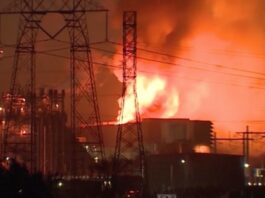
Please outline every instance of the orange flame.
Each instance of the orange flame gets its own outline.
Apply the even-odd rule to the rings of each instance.
[[[228,132],[231,131],[244,130],[248,120],[252,120],[259,119],[263,115],[263,111],[258,111],[257,106],[262,106],[264,98],[259,89],[251,89],[251,87],[264,87],[264,81],[259,81],[260,76],[246,72],[242,72],[239,70],[254,70],[262,73],[264,60],[259,58],[258,56],[244,55],[244,52],[238,52],[237,48],[239,43],[227,40],[213,33],[205,32],[199,32],[183,41],[182,39],[182,44],[190,47],[186,47],[176,53],[179,56],[185,59],[175,59],[175,65],[170,66],[160,63],[147,62],[138,59],[137,89],[140,114],[142,118],[153,118],[187,117],[191,119],[206,119],[215,121],[215,130]],[[122,123],[133,121],[135,118],[134,104],[131,87],[128,92],[125,97],[126,102],[123,111],[124,111]],[[245,51],[245,53],[251,53],[250,49],[241,47],[241,51]],[[227,124],[223,122],[229,120],[241,121]],[[121,109],[122,106],[120,98],[119,103]],[[252,97],[254,93],[257,93],[256,97]],[[120,80],[121,75],[116,74]],[[243,76],[249,76],[254,78],[247,78]],[[258,127],[252,130],[260,130]],[[235,68],[235,70],[228,69],[226,68]],[[142,72],[144,70],[150,73]]]
[[[158,75],[155,76],[164,82],[163,89],[154,89],[155,94],[148,97],[140,97],[147,92],[138,90],[141,117],[155,117],[159,118],[163,116],[196,119],[210,120],[214,122],[214,129],[219,137],[235,135],[229,132],[245,130],[245,126],[249,125],[253,131],[264,131],[265,124],[264,119],[265,84],[264,53],[264,9],[265,1],[256,0],[248,1],[235,0],[232,2],[228,0],[204,1],[188,3],[181,0],[177,6],[175,0],[163,4],[159,1],[154,1],[152,4],[138,0],[129,3],[124,0],[117,6],[121,11],[132,7],[139,12],[141,17],[138,18],[138,47],[156,51],[166,54],[176,55],[175,61],[173,56],[162,56],[137,50],[137,56],[160,61],[164,60],[173,64],[160,64],[149,62],[145,64],[140,64],[141,58],[137,60],[139,68]],[[141,76],[152,84],[150,77],[142,72],[137,78]],[[173,108],[164,108],[167,103],[174,103]],[[147,98],[151,103],[143,107]],[[178,111],[174,108],[177,103]],[[175,100],[173,94],[178,96]],[[120,79],[122,75],[116,75]]]
[[[141,117],[170,117],[174,116],[177,112],[179,104],[179,100],[178,93],[174,90],[172,90],[171,94],[168,94],[168,90],[166,89],[167,85],[167,81],[159,76],[154,76],[150,77],[142,75],[138,75],[137,80],[136,89],[138,97],[139,111]],[[125,98],[125,102],[123,108],[123,116],[121,120],[120,114],[117,119],[122,123],[124,123],[135,120],[135,104],[132,85],[127,88],[127,92]],[[119,101],[120,108],[122,108],[122,98],[120,98]]]

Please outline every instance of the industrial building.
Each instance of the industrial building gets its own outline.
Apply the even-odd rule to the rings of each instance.
[[[212,138],[213,134],[212,127],[212,122],[208,121],[195,120],[185,119],[171,118],[169,119],[157,118],[142,119],[141,125],[143,130],[143,138],[145,149],[146,154],[173,154],[187,152],[211,152],[213,149],[213,145]],[[102,126],[106,150],[107,150],[106,155],[111,156],[115,147],[115,141],[117,126],[112,124]]]
[[[205,121],[185,119],[167,119],[149,118],[142,120],[141,124],[143,130],[145,150],[145,174],[146,186],[150,194],[161,192],[177,191],[178,189],[212,187],[225,188],[229,189],[243,186],[244,182],[244,178],[243,161],[241,156],[213,154],[211,152],[213,148],[212,139],[213,134],[211,121]],[[90,138],[81,127],[78,134],[74,135],[67,126],[67,117],[64,108],[64,91],[50,90],[46,91],[42,89],[38,93],[37,108],[37,120],[36,124],[37,132],[36,144],[37,154],[37,169],[46,175],[48,174],[66,176],[77,175],[88,176],[91,172],[92,167],[88,159],[87,152],[88,147],[84,143]],[[3,135],[3,130],[6,119],[10,119],[10,123],[20,121],[20,125],[16,125],[17,129],[12,131],[12,137],[16,144],[9,148],[12,155],[12,147],[17,159],[18,158],[28,163],[30,153],[26,149],[31,145],[28,136],[30,126],[26,114],[27,110],[25,98],[21,96],[15,101],[21,101],[17,103],[16,115],[10,116],[4,106],[8,106],[8,94],[3,94],[1,110],[1,119],[2,125],[1,135]],[[110,161],[115,148],[115,141],[117,125],[110,124],[102,126],[107,157]],[[101,169],[103,175],[104,169],[110,173],[110,167],[96,167]]]
[[[163,119],[153,118],[151,119],[143,119],[142,125],[144,133],[144,137],[145,147],[150,153],[165,154],[174,153],[193,152],[210,152],[213,146],[212,143],[212,133],[213,135],[212,126],[212,122],[208,121],[195,120],[185,119]]]
[[[11,95],[7,93],[3,93],[0,113],[1,127],[0,133],[2,138],[1,143],[1,153],[3,153],[3,149],[5,149],[8,156],[14,158],[24,164],[29,168],[32,160],[32,154],[29,147],[33,146],[36,153],[34,161],[36,161],[36,169],[46,175],[70,175],[74,172],[78,175],[86,175],[90,170],[88,169],[89,163],[87,155],[87,148],[81,144],[78,144],[74,135],[67,126],[67,116],[64,107],[64,91],[59,92],[58,90],[48,90],[40,89],[37,98],[36,129],[34,140],[30,139],[31,125],[29,118],[30,113],[29,110],[26,97],[22,95],[16,95],[14,100],[16,103],[12,114],[10,114],[8,109]],[[3,141],[4,131],[5,127],[9,127],[9,135],[8,144]],[[82,159],[82,164],[77,164],[78,160],[76,160],[74,164],[74,159]],[[9,122],[9,126],[5,125]]]

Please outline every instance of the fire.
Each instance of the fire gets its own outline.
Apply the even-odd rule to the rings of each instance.
[[[214,130],[218,137],[232,137],[235,131],[244,131],[248,124],[253,131],[264,131],[264,102],[265,98],[264,91],[265,86],[264,67],[264,27],[262,23],[265,15],[263,9],[265,2],[260,0],[246,1],[236,0],[232,2],[228,0],[204,1],[178,1],[177,7],[175,1],[171,1],[161,4],[160,0],[151,3],[137,0],[129,4],[125,0],[121,0],[117,10],[135,9],[139,13],[138,22],[138,47],[162,53],[161,54],[148,53],[138,50],[137,56],[155,60],[154,62],[137,59],[138,74],[137,79],[137,88],[140,111],[142,117],[167,118],[171,117],[197,119],[214,121]],[[131,100],[125,107],[125,122],[133,119],[133,104]],[[123,75],[115,73],[120,81]],[[174,56],[166,56],[160,55],[169,54]],[[154,83],[155,78],[160,80]],[[173,64],[164,64],[163,61],[169,63]],[[148,74],[140,71],[145,70]],[[154,85],[159,82],[160,86]],[[120,65],[121,61],[119,63],[114,65]],[[130,97],[128,93],[126,98]],[[121,51],[120,47],[117,51]]]
[[[226,132],[231,132],[245,129],[245,126],[249,124],[248,120],[258,120],[263,116],[263,112],[257,109],[258,106],[263,106],[264,96],[260,92],[261,90],[249,87],[259,87],[264,85],[264,81],[258,79],[263,77],[242,70],[253,70],[262,73],[262,67],[264,60],[256,56],[250,56],[236,50],[240,44],[235,41],[228,40],[213,32],[201,31],[182,40],[182,45],[191,47],[184,48],[180,51],[175,52],[176,56],[184,57],[184,59],[176,59],[172,61],[175,65],[169,66],[159,63],[155,63],[144,61],[140,59],[137,60],[138,64],[137,83],[136,89],[138,94],[139,110],[141,118],[185,118],[210,120],[214,122],[215,129],[219,136],[227,136]],[[125,103],[122,123],[133,121],[135,118],[135,107],[132,92],[132,87],[129,87],[125,97]],[[251,53],[250,49],[241,47],[240,50]],[[120,97],[119,101],[120,109],[122,108],[122,100]],[[121,74],[116,73],[121,82]],[[252,130],[262,130],[262,128],[252,128]],[[145,53],[138,56],[147,56]],[[121,121],[121,119],[118,115],[117,119]],[[142,72],[144,70],[150,73]],[[156,57],[151,58],[156,59]]]
[[[142,118],[147,117],[171,117],[175,115],[178,109],[179,104],[179,100],[178,93],[174,90],[172,90],[171,94],[168,94],[167,85],[167,81],[161,77],[157,76],[145,76],[140,74],[137,78],[136,91],[137,91],[138,99],[139,112]],[[135,104],[133,92],[133,86],[128,86],[125,98],[125,103],[123,109],[123,116],[122,120],[119,115],[117,119],[124,123],[135,120]],[[122,108],[122,98],[120,98],[119,101],[120,108]]]

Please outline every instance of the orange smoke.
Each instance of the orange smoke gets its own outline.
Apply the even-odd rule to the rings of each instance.
[[[250,49],[245,48],[238,43],[230,40],[226,40],[213,33],[203,32],[191,37],[186,40],[189,45],[194,47],[188,49],[182,50],[180,56],[187,57],[192,61],[177,61],[185,66],[191,66],[191,68],[183,67],[179,72],[184,75],[195,79],[191,82],[194,86],[188,90],[187,99],[188,105],[195,104],[196,108],[191,108],[186,107],[180,114],[196,119],[207,119],[216,121],[216,125],[224,131],[230,131],[243,130],[250,120],[260,119],[263,113],[259,109],[263,102],[265,95],[255,94],[260,92],[260,87],[264,86],[265,80],[264,76],[255,74],[261,72],[264,62],[264,60],[252,55],[246,55],[242,52],[237,52],[238,48],[246,53],[251,53]],[[226,121],[236,121],[227,125]],[[256,71],[256,73],[246,72],[248,71]],[[198,70],[193,68],[200,68]]]
[[[264,111],[265,90],[264,47],[264,25],[265,17],[263,9],[265,2],[260,0],[247,1],[243,0],[218,0],[214,1],[208,0],[192,0],[188,2],[184,0],[168,1],[149,0],[143,1],[137,0],[128,2],[124,0],[120,0],[116,10],[120,11],[127,10],[138,10],[138,47],[171,55],[169,56],[143,51],[138,49],[137,53],[138,81],[137,88],[141,117],[168,117],[210,120],[214,122],[214,129],[217,133],[217,137],[231,137],[236,136],[236,131],[244,131],[247,124],[254,131],[265,131]],[[161,86],[155,86],[154,79],[159,79]],[[142,56],[153,61],[141,60]],[[129,104],[125,109],[130,109]],[[118,77],[121,81],[121,73]]]

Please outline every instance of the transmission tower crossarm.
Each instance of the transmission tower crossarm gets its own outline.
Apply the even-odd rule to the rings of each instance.
[[[57,9],[59,10],[41,10],[23,11],[20,10],[16,11],[0,11],[0,15],[22,15],[26,14],[39,15],[45,15],[50,13],[65,14],[80,13],[97,12],[107,12],[110,10],[104,9],[68,9],[70,10],[62,9],[63,10]]]

